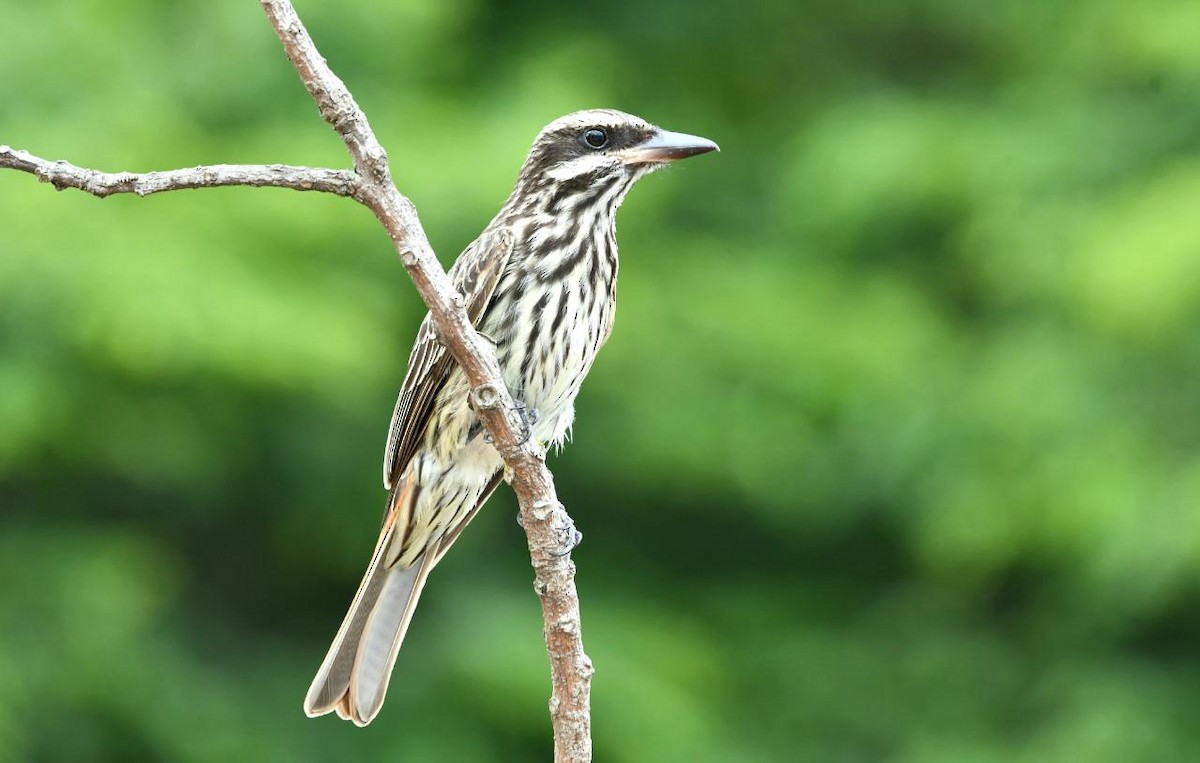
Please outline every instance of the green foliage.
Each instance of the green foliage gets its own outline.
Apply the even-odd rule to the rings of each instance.
[[[642,182],[621,213],[622,301],[616,332],[580,398],[575,443],[553,461],[561,493],[587,537],[578,554],[587,646],[596,662],[595,727],[598,760],[960,763],[1200,760],[1200,385],[1200,54],[1197,5],[1189,0],[969,3],[956,0],[562,4],[410,1],[300,5],[321,48],[364,105],[445,262],[477,234],[504,198],[536,129],[562,112],[604,104],[719,141],[724,149]],[[0,172],[0,748],[10,760],[547,760],[547,672],[525,550],[509,495],[497,497],[432,578],[380,719],[367,730],[302,717],[300,701],[363,568],[378,524],[381,441],[421,305],[370,214],[346,200],[281,191],[236,189],[101,201]],[[2,1],[0,143],[102,169],[149,170],[216,162],[283,162],[344,167],[347,159],[296,80],[256,3]]]

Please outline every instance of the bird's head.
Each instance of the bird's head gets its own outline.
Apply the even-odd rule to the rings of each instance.
[[[660,168],[672,161],[720,149],[715,142],[704,138],[664,130],[630,114],[614,110],[599,109],[575,112],[560,118],[546,126],[537,137],[521,172],[521,184],[527,187],[566,186],[582,189],[608,179],[617,180],[624,178],[631,182],[642,175]]]

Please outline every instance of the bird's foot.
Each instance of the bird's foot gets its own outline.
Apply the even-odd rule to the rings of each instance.
[[[557,530],[563,538],[562,545],[551,553],[556,557],[561,557],[567,555],[581,544],[583,537],[582,532],[578,530],[573,521],[565,511],[561,513],[566,519],[566,524]]]
[[[493,351],[499,350],[499,342],[488,334],[484,332],[477,329],[477,334],[492,346]]]
[[[517,447],[522,446],[527,443],[532,435],[532,426],[537,423],[540,417],[538,409],[528,408],[524,402],[514,399],[514,404],[521,422],[521,429],[518,435]],[[484,442],[490,444],[494,444],[494,439],[490,433],[484,432]]]
[[[561,557],[567,555],[581,544],[583,537],[582,532],[578,530],[574,522],[566,512],[560,509],[560,513],[565,519],[565,524],[555,529],[562,538],[560,545],[550,553],[555,557]],[[519,510],[516,519],[518,525],[524,530],[525,522]]]
[[[522,446],[529,440],[532,435],[532,427],[538,422],[540,415],[537,409],[527,407],[523,401],[515,400],[516,409],[521,418],[522,428],[520,440],[518,444]]]

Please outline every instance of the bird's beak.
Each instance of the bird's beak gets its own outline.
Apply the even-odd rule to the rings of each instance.
[[[719,151],[719,147],[715,142],[701,137],[658,129],[649,139],[622,152],[622,160],[627,164],[658,163],[672,161],[714,151]]]

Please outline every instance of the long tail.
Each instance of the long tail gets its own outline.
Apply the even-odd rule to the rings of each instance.
[[[401,541],[393,535],[404,530],[413,497],[402,493],[395,499],[369,566],[346,616],[306,696],[304,707],[307,716],[314,717],[333,712],[361,727],[370,723],[382,706],[396,657],[428,574],[440,556],[427,551],[409,567],[388,566],[388,550],[391,543]]]

